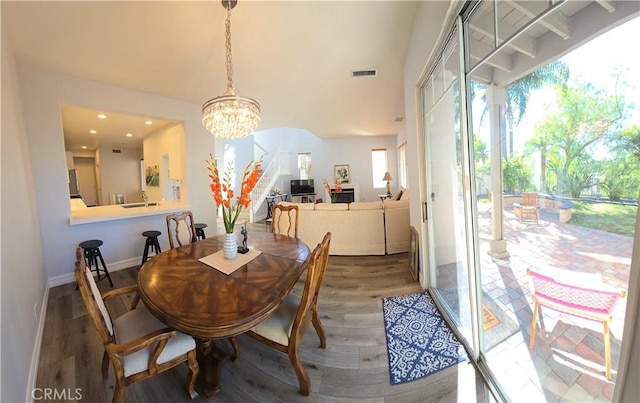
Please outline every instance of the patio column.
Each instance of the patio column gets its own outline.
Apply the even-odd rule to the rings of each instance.
[[[506,241],[503,237],[503,207],[502,158],[502,134],[504,117],[505,91],[504,87],[489,86],[486,91],[486,102],[489,116],[490,138],[491,175],[492,213],[492,238],[490,241],[489,255],[496,258],[504,258],[509,256]]]

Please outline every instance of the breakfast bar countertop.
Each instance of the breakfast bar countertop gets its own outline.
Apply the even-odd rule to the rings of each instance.
[[[119,205],[98,206],[73,209],[69,220],[69,225],[75,225],[133,218],[171,213],[190,209],[191,205],[183,201],[161,201],[159,202],[149,202],[147,208],[144,202]]]

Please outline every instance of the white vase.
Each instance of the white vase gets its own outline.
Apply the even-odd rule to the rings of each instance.
[[[223,249],[224,258],[230,260],[234,260],[237,256],[237,242],[236,237],[234,233],[226,233],[224,238]]]

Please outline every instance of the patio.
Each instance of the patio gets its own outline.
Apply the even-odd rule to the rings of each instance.
[[[604,374],[604,349],[601,323],[559,313],[541,307],[543,330],[539,329],[534,349],[528,348],[532,309],[531,291],[526,273],[527,268],[555,268],[585,273],[599,273],[605,283],[618,289],[627,289],[633,238],[561,223],[558,214],[542,209],[538,224],[520,223],[509,204],[504,207],[504,233],[510,257],[503,259],[492,259],[487,253],[491,229],[491,213],[488,203],[479,203],[479,229],[481,248],[483,291],[511,318],[519,325],[520,330],[486,353],[487,362],[510,397],[528,396],[528,401],[611,401],[617,372],[626,300],[622,299],[617,305],[611,325],[612,379],[608,381]],[[512,371],[515,365],[519,371]]]

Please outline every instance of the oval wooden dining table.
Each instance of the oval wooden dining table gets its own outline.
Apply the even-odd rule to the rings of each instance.
[[[309,248],[299,239],[271,233],[248,233],[247,247],[263,252],[257,257],[228,275],[198,260],[223,249],[224,235],[215,236],[161,253],[146,262],[139,271],[138,282],[141,297],[150,312],[170,327],[194,337],[197,347],[197,356],[200,370],[196,384],[196,392],[212,400],[220,391],[220,368],[228,356],[214,344],[214,340],[238,335],[245,332],[267,318],[281,303],[292,289],[307,266],[309,258]]]

